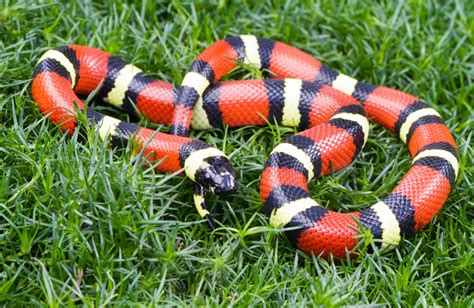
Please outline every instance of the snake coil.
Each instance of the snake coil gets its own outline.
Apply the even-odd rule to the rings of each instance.
[[[182,169],[195,184],[194,202],[199,213],[213,227],[213,222],[204,202],[205,189],[218,194],[232,193],[237,189],[235,172],[225,154],[201,141],[186,137],[191,126],[195,129],[207,129],[224,126],[265,125],[269,120],[285,126],[297,127],[300,132],[281,143],[271,152],[262,175],[260,187],[262,202],[273,226],[288,228],[286,235],[297,248],[305,252],[327,257],[331,254],[342,259],[349,252],[353,258],[361,226],[370,232],[379,245],[397,245],[403,236],[409,237],[422,228],[438,213],[448,197],[458,172],[458,158],[456,143],[437,111],[419,99],[406,93],[385,87],[371,85],[334,71],[303,51],[280,42],[248,35],[228,37],[213,44],[201,53],[192,64],[181,85],[175,90],[171,84],[148,77],[140,69],[103,51],[90,47],[71,45],[48,50],[40,59],[33,76],[32,95],[42,112],[65,131],[72,135],[78,126],[77,112],[85,112],[90,126],[97,130],[102,139],[110,136],[112,147],[122,147],[130,143],[151,162],[162,161],[156,168],[164,172],[174,172]],[[413,159],[411,168],[390,194],[361,212],[345,213],[329,211],[311,199],[308,183],[311,179],[339,170],[352,162],[365,144],[369,131],[367,117],[398,135],[407,146]],[[97,98],[133,114],[140,113],[153,122],[171,125],[170,134],[161,133],[118,120],[85,107],[77,95],[87,95],[97,89]],[[269,79],[217,82],[238,65],[236,59],[270,72]]]

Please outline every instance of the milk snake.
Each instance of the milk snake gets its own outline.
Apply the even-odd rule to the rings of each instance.
[[[248,35],[228,37],[213,44],[201,53],[192,64],[181,85],[175,90],[171,84],[148,77],[140,69],[103,51],[90,47],[71,45],[48,50],[40,59],[33,76],[32,95],[42,112],[63,130],[72,135],[79,126],[77,112],[85,112],[89,126],[95,129],[103,139],[109,136],[112,147],[124,147],[129,143],[138,151],[142,151],[149,162],[161,161],[156,168],[165,172],[183,171],[195,184],[196,192],[194,199],[199,214],[213,226],[212,219],[204,203],[205,188],[217,194],[233,192],[237,189],[235,172],[225,154],[201,141],[186,137],[190,125],[195,129],[207,129],[224,126],[264,125],[270,122],[298,128],[300,132],[276,146],[270,154],[261,178],[260,191],[265,213],[270,216],[271,226],[288,228],[285,233],[292,244],[304,252],[327,257],[331,254],[338,258],[357,255],[354,251],[361,228],[370,232],[379,246],[398,244],[402,236],[411,236],[426,225],[441,209],[451,190],[458,172],[458,157],[456,143],[437,111],[419,99],[406,93],[385,87],[371,85],[334,71],[303,51],[280,42]],[[368,208],[359,212],[345,213],[330,211],[311,200],[307,183],[313,178],[340,170],[352,162],[367,140],[369,127],[366,116],[399,136],[407,145],[413,160],[412,166],[393,191]],[[140,113],[153,122],[171,125],[171,135],[157,132],[101,114],[86,106],[77,95],[87,95],[97,89],[96,97],[132,114]],[[270,79],[218,82],[225,74],[237,67],[239,60],[268,72]]]

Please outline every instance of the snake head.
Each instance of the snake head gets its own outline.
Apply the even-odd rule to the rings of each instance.
[[[186,175],[195,182],[202,185],[205,188],[212,192],[220,195],[223,194],[227,194],[235,192],[237,188],[236,174],[228,158],[221,151],[214,148],[208,148],[203,150],[199,150],[193,153],[186,159],[185,166]]]
[[[213,156],[208,158],[204,159],[196,173],[195,177],[196,181],[212,192],[220,195],[225,194],[234,193],[237,189],[236,174],[228,158],[224,156]]]

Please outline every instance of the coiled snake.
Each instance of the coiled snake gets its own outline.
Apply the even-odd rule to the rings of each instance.
[[[89,126],[94,128],[103,139],[109,136],[113,147],[123,147],[130,143],[151,162],[162,161],[156,168],[164,172],[174,172],[182,169],[195,184],[196,191],[194,201],[199,214],[213,226],[212,218],[205,205],[204,194],[206,189],[217,194],[234,192],[237,188],[235,172],[225,154],[201,141],[186,137],[191,126],[195,129],[206,129],[224,126],[264,125],[271,120],[281,125],[297,127],[300,132],[276,146],[270,154],[261,179],[261,201],[273,227],[287,227],[286,236],[300,250],[317,255],[344,258],[349,250],[351,257],[362,227],[383,245],[399,243],[401,236],[411,236],[426,225],[440,210],[452,189],[458,170],[457,148],[454,139],[438,113],[418,98],[397,90],[364,83],[330,69],[305,52],[280,42],[248,35],[228,37],[213,44],[200,54],[192,64],[180,87],[176,91],[171,84],[148,77],[138,68],[105,52],[90,47],[71,45],[48,50],[39,60],[32,82],[32,96],[44,114],[71,135],[78,126],[77,112],[85,112]],[[352,162],[367,140],[369,127],[366,116],[398,135],[407,144],[413,160],[412,166],[393,191],[373,205],[359,212],[345,213],[329,211],[310,198],[308,180],[339,170]],[[87,95],[97,89],[97,97],[132,114],[138,111],[151,121],[171,125],[171,134],[161,133],[107,116],[86,107],[77,95]],[[239,60],[270,72],[269,79],[217,82],[226,74],[237,66]]]

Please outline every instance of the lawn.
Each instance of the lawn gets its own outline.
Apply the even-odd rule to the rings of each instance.
[[[215,4],[184,4],[177,1],[133,1],[108,1],[100,4],[89,1],[0,1],[0,303],[8,305],[126,305],[158,303],[164,305],[276,305],[312,304],[328,306],[379,304],[395,306],[474,306],[473,212],[474,208],[473,126],[473,56],[474,6],[472,1],[387,1],[381,4],[358,1],[269,1],[263,2],[222,0]],[[361,253],[357,260],[337,262],[304,255],[291,247],[280,230],[271,228],[261,208],[258,187],[266,157],[280,140],[293,134],[295,129],[273,126],[191,132],[193,136],[224,150],[231,158],[238,175],[239,192],[229,197],[209,197],[209,204],[220,226],[212,233],[195,211],[192,201],[193,188],[188,180],[174,175],[160,174],[133,162],[127,150],[118,153],[112,150],[92,132],[85,144],[72,140],[41,115],[31,96],[30,83],[34,66],[41,54],[50,48],[70,43],[94,46],[115,54],[141,68],[157,78],[179,84],[192,60],[212,42],[230,35],[247,33],[282,41],[307,51],[332,68],[370,83],[396,88],[423,98],[441,114],[456,138],[460,153],[460,172],[455,187],[443,209],[426,228],[391,252]],[[398,138],[373,123],[368,143],[355,163],[344,171],[312,182],[313,198],[333,210],[360,210],[390,192],[410,166],[409,152]],[[127,116],[109,107],[94,102],[98,110],[127,120]],[[254,78],[256,73],[242,70],[232,77]],[[165,127],[142,123],[166,131]]]

